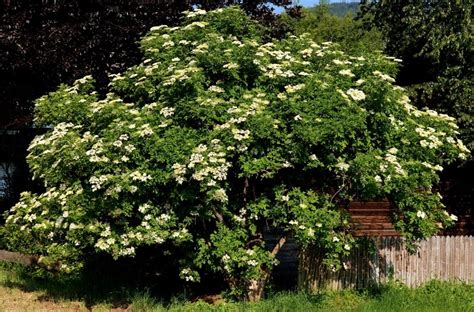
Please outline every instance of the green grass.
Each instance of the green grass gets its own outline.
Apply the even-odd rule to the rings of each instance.
[[[0,265],[0,311],[14,308],[14,311],[44,311],[48,310],[61,311],[108,311],[113,308],[117,311],[147,312],[152,311],[224,311],[228,312],[241,311],[260,312],[289,311],[328,311],[381,312],[412,311],[455,312],[459,311],[474,312],[474,285],[460,283],[433,281],[417,289],[410,289],[404,286],[394,283],[378,288],[362,291],[342,291],[336,292],[324,291],[312,295],[303,293],[287,292],[280,292],[271,294],[264,300],[258,303],[233,302],[229,300],[222,300],[219,304],[211,305],[199,300],[193,300],[184,296],[165,299],[161,299],[147,291],[124,288],[107,280],[97,281],[81,279],[35,278],[29,270],[16,266]]]
[[[130,307],[133,312],[158,311],[225,311],[233,312],[241,311],[270,312],[278,311],[282,312],[301,311],[307,312],[312,311],[329,311],[380,312],[405,312],[430,311],[454,312],[461,311],[474,312],[474,286],[462,284],[435,281],[417,289],[411,289],[398,285],[392,285],[370,292],[343,291],[339,292],[325,292],[315,295],[311,295],[300,293],[280,293],[273,295],[261,302],[252,304],[244,303],[228,303],[212,306],[202,302],[192,303],[178,302],[165,306],[159,303],[147,294],[135,297]]]

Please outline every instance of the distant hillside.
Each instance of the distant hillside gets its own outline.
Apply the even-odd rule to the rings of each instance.
[[[354,16],[355,16],[359,8],[359,3],[355,2],[351,2],[353,3],[336,3],[326,4],[329,8],[330,15],[331,14],[337,16],[342,17],[350,13]]]

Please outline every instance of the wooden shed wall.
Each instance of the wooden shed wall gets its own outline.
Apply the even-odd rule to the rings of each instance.
[[[352,227],[356,236],[399,236],[399,233],[395,230],[391,220],[391,216],[392,208],[390,202],[386,201],[373,201],[369,202],[351,202],[348,209],[351,216]]]

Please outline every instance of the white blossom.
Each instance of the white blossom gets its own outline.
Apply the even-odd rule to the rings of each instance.
[[[336,165],[336,169],[337,167],[340,171],[344,171],[343,172],[348,170],[350,166],[350,165],[342,161],[337,164]]]
[[[165,107],[160,110],[160,114],[164,116],[165,117],[169,117],[173,115],[174,115],[175,109],[176,108],[169,107]]]
[[[223,202],[227,202],[228,200],[228,198],[225,190],[221,188],[216,190],[212,193],[212,198],[218,201]]]
[[[426,217],[426,213],[420,210],[418,210],[416,215],[417,215],[418,218],[424,219]]]
[[[355,77],[355,76],[350,69],[343,69],[345,70],[341,70],[340,69],[339,74],[350,77]]]
[[[361,101],[365,99],[366,97],[365,93],[363,91],[356,89],[354,89],[351,88],[345,92],[354,100],[357,101]]]
[[[222,93],[226,91],[222,88],[218,86],[214,85],[211,86],[207,89],[212,92],[218,93]]]
[[[238,69],[239,67],[239,65],[235,63],[230,62],[232,63],[228,63],[224,65],[223,64],[223,68],[228,69]]]
[[[374,71],[373,74],[379,77],[383,80],[390,82],[396,82],[394,81],[396,80],[388,75],[384,74],[379,71]]]

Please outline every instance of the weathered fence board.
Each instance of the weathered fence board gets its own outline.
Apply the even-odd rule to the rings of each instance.
[[[368,246],[355,248],[345,262],[347,269],[343,269],[339,272],[331,272],[321,261],[321,255],[316,248],[300,251],[300,258],[298,280],[299,288],[311,291],[323,288],[337,289],[350,288],[360,289],[373,285],[385,283],[390,280],[397,280],[411,287],[419,286],[432,279],[474,282],[474,236],[437,236],[420,242],[417,250],[413,255],[406,251],[402,237],[383,237],[373,238],[376,250],[372,252]]]

